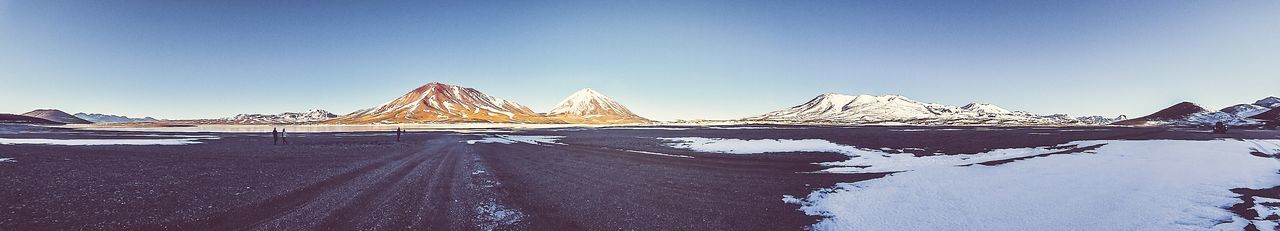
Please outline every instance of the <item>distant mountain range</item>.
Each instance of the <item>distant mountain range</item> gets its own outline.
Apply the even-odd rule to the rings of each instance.
[[[81,112],[73,115],[78,118],[79,118],[95,123],[119,123],[142,122],[156,122],[160,120],[151,117],[137,118],[133,118],[124,116],[101,114],[95,114],[97,113],[90,114]]]
[[[160,120],[149,117],[141,118],[132,118],[123,116],[99,114],[95,114],[79,113],[72,115],[57,109],[38,109],[21,115],[5,114],[0,114],[0,123],[22,123],[45,124],[81,124],[104,123],[148,122],[155,122]]]
[[[431,82],[383,104],[340,116],[324,110],[314,109],[304,112],[288,112],[277,114],[240,114],[229,118],[189,120],[158,120],[150,117],[136,118],[115,115],[82,113],[71,115],[57,109],[39,109],[20,115],[0,114],[0,123],[87,124],[101,123],[158,122],[176,124],[300,124],[305,123],[350,124],[449,123],[469,122],[486,123],[578,124],[628,124],[654,122],[634,113],[620,103],[589,88],[574,92],[546,113],[539,113],[519,103],[491,96],[475,89],[435,82]],[[1273,96],[1212,111],[1190,102],[1179,103],[1146,116],[1131,119],[1121,116],[1114,118],[1095,116],[1072,117],[1065,114],[1040,115],[1023,111],[1009,110],[992,104],[970,103],[963,106],[953,106],[916,101],[901,95],[849,95],[830,93],[820,95],[802,104],[756,116],[726,122],[807,124],[811,123],[907,125],[1043,125],[1047,126],[1104,125],[1153,126],[1193,126],[1210,125],[1220,122],[1235,126],[1257,126],[1267,121],[1280,121],[1280,98]]]
[[[399,97],[381,105],[357,111],[330,121],[327,123],[346,124],[359,124],[430,123],[481,122],[506,123],[605,123],[609,124],[649,122],[649,120],[636,115],[620,104],[590,89],[581,90],[568,97],[549,113],[537,113],[525,106],[515,102],[491,96],[472,88],[463,87],[440,83],[432,82],[415,89]]]
[[[214,119],[196,120],[196,123],[205,124],[287,124],[312,123],[325,121],[337,118],[339,116],[324,110],[316,109],[312,109],[305,112],[285,112],[278,114],[239,114],[235,116],[226,118]]]
[[[242,123],[295,123],[318,122],[333,119],[338,117],[338,115],[319,109],[312,109],[305,112],[286,112],[274,115],[260,114],[241,114],[229,119]]]
[[[884,95],[880,96],[864,95],[848,95],[829,93],[820,95],[803,104],[757,116],[742,119],[743,121],[785,123],[828,123],[873,124],[938,125],[1098,125],[1107,124],[1124,117],[1110,119],[1098,116],[1092,116],[1072,118],[1064,114],[1038,115],[1021,111],[1012,111],[992,104],[972,103],[960,107],[916,101],[900,95]]]
[[[1258,100],[1251,104],[1238,104],[1215,111],[1210,111],[1203,107],[1190,102],[1182,102],[1158,111],[1149,115],[1128,120],[1120,121],[1113,124],[1120,125],[1153,126],[1193,126],[1212,125],[1219,122],[1234,126],[1246,126],[1259,125],[1268,120],[1280,120],[1280,98],[1273,96]]]

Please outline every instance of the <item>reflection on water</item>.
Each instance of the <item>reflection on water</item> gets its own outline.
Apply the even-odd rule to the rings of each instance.
[[[274,129],[284,129],[291,133],[352,132],[387,131],[395,131],[398,127],[410,131],[441,131],[464,132],[508,132],[512,130],[575,127],[581,127],[585,125],[556,124],[412,124],[408,125],[202,125],[183,127],[99,127],[91,125],[66,125],[62,127],[86,130],[109,131],[163,132],[205,132],[228,133],[257,133],[270,132]]]
[[[62,145],[180,145],[195,144],[202,143],[196,140],[208,138],[193,138],[171,139],[51,139],[29,138],[0,138],[0,144],[6,145],[27,144]]]

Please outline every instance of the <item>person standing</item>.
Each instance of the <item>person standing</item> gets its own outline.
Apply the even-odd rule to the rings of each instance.
[[[280,137],[279,134],[278,130],[275,128],[274,127],[272,132],[273,138],[273,145],[278,145]]]
[[[396,135],[396,141],[399,142],[401,140],[402,128],[397,128]]]
[[[287,129],[283,128],[281,130],[281,137],[280,135],[281,143],[284,144],[288,144],[287,139]]]

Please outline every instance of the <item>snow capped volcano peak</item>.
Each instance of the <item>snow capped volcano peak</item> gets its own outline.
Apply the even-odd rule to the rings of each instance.
[[[584,88],[576,92],[574,93],[576,94],[587,94],[600,95],[599,93],[590,88]]]
[[[585,88],[572,94],[568,97],[560,102],[557,106],[547,113],[548,116],[563,120],[572,123],[628,123],[645,122],[650,121],[633,113],[628,109],[610,98],[589,88]]]
[[[548,113],[551,114],[557,114],[570,113],[583,114],[587,113],[586,109],[590,109],[591,106],[598,104],[605,104],[602,106],[615,106],[621,109],[621,105],[619,105],[611,99],[589,88],[584,88],[572,94],[557,104],[557,106]]]

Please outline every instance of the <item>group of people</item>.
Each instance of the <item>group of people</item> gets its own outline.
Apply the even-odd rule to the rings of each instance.
[[[273,128],[272,134],[273,138],[273,145],[288,144],[286,137],[286,129],[283,128],[279,129]],[[405,129],[397,128],[396,133],[396,141],[399,142]]]
[[[285,138],[286,131],[283,128],[279,130],[273,128],[272,134],[273,136],[273,145],[277,145],[283,143],[283,144],[287,144],[287,140]]]

